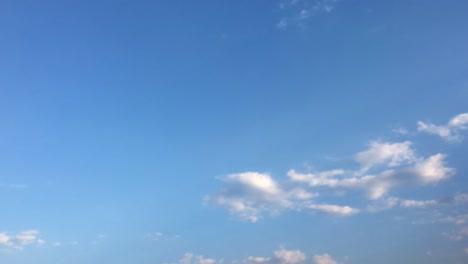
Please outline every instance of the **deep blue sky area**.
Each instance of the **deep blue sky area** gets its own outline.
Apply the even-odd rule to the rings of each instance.
[[[357,264],[390,263],[468,264],[468,108],[468,2],[463,0],[399,0],[391,1],[349,0],[261,0],[215,1],[43,0],[0,0],[0,264],[210,264]]]

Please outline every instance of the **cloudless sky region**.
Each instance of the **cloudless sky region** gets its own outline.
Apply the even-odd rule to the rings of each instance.
[[[142,0],[0,0],[0,264],[289,264],[468,264],[468,2],[464,0],[241,0],[191,1],[169,0],[152,1]]]

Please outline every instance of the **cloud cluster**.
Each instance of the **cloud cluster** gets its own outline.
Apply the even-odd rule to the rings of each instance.
[[[227,209],[230,213],[239,217],[244,220],[255,222],[259,220],[266,213],[275,215],[285,210],[300,210],[305,209],[343,216],[351,215],[359,211],[348,206],[343,206],[323,204],[316,204],[312,200],[319,195],[313,192],[309,192],[302,188],[292,187],[288,188],[286,184],[280,184],[272,178],[269,174],[254,172],[246,172],[244,173],[232,174],[221,178],[223,185],[221,189],[217,194],[205,197],[207,202]]]
[[[280,248],[280,249],[273,252],[273,256],[269,257],[261,257],[251,256],[243,260],[235,260],[231,263],[254,264],[304,264],[308,263],[321,264],[338,264],[331,256],[327,254],[319,255],[315,255],[312,259],[308,259],[305,253],[300,250],[288,250],[284,248]],[[220,263],[224,261],[222,260],[205,258],[202,256],[196,256],[190,253],[186,253],[179,262],[179,264],[211,264]]]
[[[424,208],[452,203],[456,204],[468,200],[468,195],[463,194],[439,200],[406,200],[390,196],[393,189],[403,187],[420,187],[437,184],[448,179],[455,174],[455,169],[448,166],[446,161],[447,155],[442,153],[437,153],[426,156],[418,154],[412,141],[390,142],[376,140],[370,142],[367,148],[352,155],[355,166],[348,169],[339,168],[323,171],[302,173],[292,169],[288,171],[286,179],[281,182],[274,180],[270,174],[257,172],[247,172],[232,174],[220,178],[222,182],[222,186],[218,192],[213,195],[205,197],[207,202],[227,209],[230,213],[248,221],[255,222],[262,218],[265,214],[275,215],[287,210],[318,212],[339,216],[351,216],[361,211],[349,205],[337,205],[318,202],[319,191],[331,191],[344,193],[355,192],[362,192],[372,203],[368,206],[368,211],[378,211],[392,208],[396,206],[404,208]],[[451,119],[448,125],[450,138],[458,131],[468,128],[468,114],[460,114]]]
[[[8,235],[10,234],[4,232],[0,233],[0,245],[12,249],[19,250],[23,250],[25,246],[32,245],[42,245],[46,242],[45,241],[39,238],[39,231],[35,230],[26,230],[28,231],[23,231],[18,233],[15,235]]]
[[[180,260],[178,263],[181,264],[213,264],[220,263],[223,261],[221,260],[214,259],[208,258],[206,258],[200,255],[195,255],[191,253],[186,253]]]
[[[454,117],[445,125],[436,125],[432,123],[427,123],[422,121],[418,121],[418,131],[440,136],[442,138],[448,141],[454,142],[461,141],[463,137],[459,134],[463,130],[468,130],[468,113],[464,113],[458,115]]]

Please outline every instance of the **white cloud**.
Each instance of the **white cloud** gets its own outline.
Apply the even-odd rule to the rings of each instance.
[[[306,206],[305,207],[312,210],[316,210],[322,212],[333,215],[342,216],[350,216],[359,213],[360,210],[358,209],[347,206],[330,205],[326,204],[310,204]]]
[[[393,129],[392,132],[399,134],[405,135],[408,134],[408,130],[404,128],[395,128],[397,129]]]
[[[331,256],[327,254],[322,254],[324,255],[316,255],[314,256],[314,260],[315,264],[337,264],[337,263]]]
[[[373,142],[368,150],[359,153],[355,155],[356,159],[361,165],[361,170],[357,173],[351,173],[351,175],[343,175],[344,170],[335,170],[318,173],[311,173],[305,174],[299,173],[294,170],[288,171],[288,177],[293,181],[306,183],[311,187],[317,187],[322,186],[333,188],[364,190],[369,198],[375,200],[381,198],[393,188],[405,185],[420,185],[435,184],[448,178],[454,173],[454,169],[445,166],[445,161],[446,156],[442,154],[436,154],[427,158],[416,157],[413,150],[410,147],[412,142],[392,143]],[[360,176],[362,173],[378,165],[383,166],[380,171],[374,174]],[[392,168],[396,166],[401,166],[397,168]]]
[[[273,252],[273,256],[269,257],[257,257],[251,256],[243,260],[233,260],[232,263],[253,264],[302,264],[306,263],[325,264],[337,264],[337,261],[332,258],[329,254],[316,255],[309,261],[305,253],[300,250],[288,250],[282,247],[281,248]],[[177,263],[178,264],[217,264],[225,262],[223,259],[206,258],[200,255],[195,255],[191,253],[185,253]]]
[[[426,207],[438,205],[440,203],[436,200],[403,200],[400,202],[400,206],[406,208],[424,208]]]
[[[220,263],[223,261],[209,258],[206,258],[200,255],[197,256],[192,254],[193,253],[186,253],[180,260],[178,263],[181,264],[211,264]]]
[[[249,257],[245,260],[241,262],[245,263],[254,264],[254,263],[275,264],[298,264],[303,263],[307,260],[306,254],[299,250],[288,250],[283,248],[279,248],[281,249],[274,251],[273,257]]]
[[[15,235],[10,235],[7,233],[0,233],[0,246],[3,246],[13,250],[23,250],[25,246],[35,245],[38,246],[45,245],[46,241],[38,237],[39,233],[39,231],[35,230],[26,230],[28,231],[23,231],[18,233]]]
[[[260,257],[248,257],[246,261],[248,263],[268,263],[270,260],[270,258]]]
[[[411,147],[412,143],[409,141],[398,143],[389,143],[377,141],[374,141],[370,143],[369,149],[358,153],[354,156],[356,161],[361,164],[361,169],[360,173],[363,173],[376,166],[380,165],[384,165],[387,167],[395,167],[407,163],[415,162],[416,158],[414,152],[414,151]]]
[[[35,230],[27,230],[29,231],[24,231],[17,234],[16,237],[15,237],[19,244],[24,245],[32,244],[34,243],[38,243],[38,239],[37,237],[39,233],[39,231]]]
[[[12,244],[10,236],[9,236],[5,233],[0,233],[0,245],[7,246],[11,246]]]
[[[422,121],[417,122],[418,127],[418,131],[427,133],[437,135],[446,140],[453,142],[460,141],[462,138],[460,134],[460,131],[468,129],[468,113],[463,113],[454,117],[449,121],[447,125],[436,125],[432,123],[426,123]]]
[[[213,196],[205,198],[207,201],[216,205],[227,208],[231,214],[234,214],[245,220],[255,222],[262,217],[263,213],[277,214],[282,211],[288,209],[296,209],[300,207],[300,202],[316,197],[317,195],[298,188],[292,188],[288,190],[278,184],[269,174],[254,172],[246,172],[244,173],[232,174],[222,178],[223,186],[220,192]]]
[[[274,252],[274,254],[275,258],[279,260],[281,264],[292,264],[301,263],[305,261],[306,260],[306,256],[304,253],[299,250],[287,250],[283,248],[281,248],[281,249]]]
[[[163,233],[159,232],[153,232],[155,233],[150,233],[146,234],[146,237],[153,240],[157,240],[161,239],[164,235]]]
[[[289,22],[288,24],[288,20],[287,18],[283,18],[276,24],[278,25],[276,25],[278,29],[284,30],[287,29]]]

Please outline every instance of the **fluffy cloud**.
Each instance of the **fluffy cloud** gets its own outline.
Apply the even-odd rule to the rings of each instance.
[[[405,185],[420,185],[435,184],[448,178],[454,173],[454,169],[445,166],[445,160],[446,156],[442,154],[436,154],[427,158],[422,158],[414,156],[414,152],[410,147],[412,142],[392,143],[373,142],[368,150],[359,153],[355,156],[357,161],[362,165],[362,169],[357,174],[344,175],[344,170],[335,170],[318,173],[313,173],[303,174],[291,169],[288,173],[289,178],[293,181],[306,183],[311,187],[316,187],[323,186],[331,188],[336,188],[358,190],[362,190],[366,192],[368,197],[374,200],[382,197],[389,192],[392,188]],[[374,174],[360,176],[360,174],[378,165],[383,165],[383,170]],[[395,166],[400,166],[397,168],[391,168]],[[408,165],[401,167],[402,164]]]
[[[393,189],[403,187],[420,187],[439,184],[455,174],[455,169],[446,164],[447,155],[442,153],[422,156],[416,152],[412,141],[388,142],[378,140],[370,142],[367,148],[352,155],[355,166],[348,169],[339,168],[323,171],[302,173],[292,169],[287,172],[287,179],[282,182],[276,182],[269,174],[256,172],[247,172],[227,175],[221,178],[222,186],[218,192],[211,196],[207,196],[205,201],[227,209],[230,213],[248,221],[255,222],[262,218],[265,214],[275,215],[287,210],[319,212],[339,216],[351,216],[361,211],[348,205],[340,205],[317,202],[314,198],[318,196],[318,191],[329,191],[345,193],[349,191],[363,192],[373,202],[367,207],[368,211],[375,212],[395,207],[410,208],[425,208],[450,204],[458,204],[468,201],[468,195],[464,194],[438,200],[406,200],[389,196]],[[452,118],[445,127],[435,126],[443,137],[451,138],[463,129],[468,129],[468,112]],[[430,124],[420,124],[420,131],[433,131]]]
[[[279,260],[279,263],[286,264],[292,264],[301,263],[305,261],[306,259],[306,255],[302,252],[298,250],[287,250],[283,248],[279,250],[274,252],[274,255],[277,260]]]
[[[355,160],[360,163],[362,167],[360,172],[362,173],[367,171],[372,168],[378,165],[386,165],[386,167],[394,167],[406,163],[414,162],[416,159],[413,148],[411,148],[412,142],[408,141],[403,142],[399,143],[389,143],[374,141],[370,143],[369,149],[358,153],[355,156]]]
[[[318,255],[314,256],[314,258],[315,264],[337,264],[337,263],[331,256],[327,254],[322,254],[324,255]]]
[[[418,124],[418,131],[427,133],[437,135],[444,139],[448,141],[460,141],[462,138],[460,134],[460,131],[468,129],[468,113],[464,113],[458,115],[454,117],[445,125],[436,125],[432,123],[426,123],[422,121],[418,121],[417,126]]]
[[[0,245],[7,246],[11,246],[12,244],[10,236],[9,236],[5,233],[0,233]]]
[[[33,245],[37,245],[39,246],[45,244],[45,241],[41,239],[38,237],[39,233],[39,231],[35,230],[26,230],[28,231],[23,231],[18,233],[15,235],[10,235],[6,233],[0,233],[0,246],[8,247],[9,248],[19,250],[23,250],[24,246]]]
[[[206,198],[206,200],[217,205],[228,209],[231,214],[234,214],[245,220],[255,222],[262,217],[264,213],[276,214],[287,209],[296,209],[300,207],[301,202],[315,197],[317,194],[308,192],[303,189],[295,188],[287,189],[277,183],[269,174],[254,172],[246,172],[244,173],[232,174],[222,178],[223,186],[221,190],[218,194]]]

